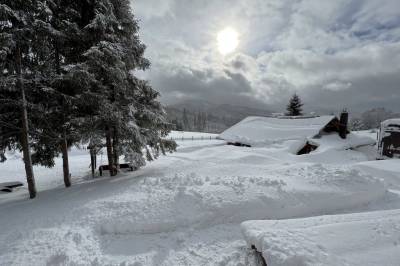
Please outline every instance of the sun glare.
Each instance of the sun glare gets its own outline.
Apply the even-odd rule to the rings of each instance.
[[[238,34],[234,29],[230,28],[225,28],[225,29],[219,32],[217,37],[218,45],[218,49],[221,54],[225,55],[230,53],[234,51],[237,47],[239,43],[238,36]]]

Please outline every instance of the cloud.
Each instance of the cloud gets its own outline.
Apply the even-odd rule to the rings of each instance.
[[[173,13],[171,12],[174,1],[172,0],[153,0],[149,1],[137,0],[132,0],[131,3],[133,9],[136,16],[140,17],[141,19],[148,20],[155,18],[158,18],[163,17],[167,15],[173,15]]]
[[[396,0],[349,0],[328,1],[306,0],[259,0],[243,1],[237,0],[199,1],[170,0],[161,2],[157,0],[136,0],[137,15],[141,20],[141,35],[148,48],[146,54],[152,62],[152,69],[144,76],[150,80],[154,87],[162,92],[162,101],[166,103],[175,103],[185,99],[202,99],[215,102],[248,105],[264,106],[269,109],[281,110],[292,93],[297,92],[305,101],[307,110],[316,110],[333,111],[345,106],[351,109],[361,110],[370,106],[388,106],[399,112],[400,82],[400,11],[400,3]],[[216,37],[218,31],[228,26],[235,28],[240,33],[240,46],[236,53],[223,57],[217,52]]]

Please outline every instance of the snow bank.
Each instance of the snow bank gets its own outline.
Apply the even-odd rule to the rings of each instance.
[[[248,117],[242,121],[220,134],[220,138],[230,142],[237,142],[253,146],[261,144],[267,144],[279,142],[287,140],[300,140],[313,137],[319,134],[320,130],[326,126],[335,116],[320,116],[322,117],[295,119],[284,119],[268,117]]]
[[[288,266],[325,265],[358,265],[362,266],[373,265],[397,266],[400,260],[400,209],[391,211],[381,211],[357,214],[326,216],[279,221],[275,220],[265,221],[245,221],[241,226],[243,235],[249,245],[254,245],[263,255],[269,266],[280,265]]]
[[[376,144],[376,140],[372,138],[367,136],[363,136],[352,133],[348,134],[346,139],[342,139],[338,134],[334,134],[324,135],[319,138],[315,138],[308,140],[312,143],[318,146],[318,149],[314,152],[323,152],[327,150],[344,150],[361,147],[361,146],[374,145]]]
[[[182,228],[201,228],[226,223],[238,223],[250,219],[281,219],[335,213],[359,207],[382,198],[386,195],[386,188],[381,181],[350,167],[306,163],[294,165],[278,165],[265,164],[265,157],[253,153],[251,157],[240,149],[236,149],[235,154],[232,146],[220,146],[221,153],[235,155],[236,159],[216,158],[212,151],[216,147],[190,152],[198,161],[190,161],[191,155],[186,155],[187,162],[177,169],[174,175],[166,174],[162,177],[148,177],[135,186],[136,196],[134,202],[124,194],[91,203],[91,208],[97,210],[93,219],[98,222],[98,230],[102,235],[153,234],[172,232]],[[107,217],[97,214],[100,209],[108,212]],[[146,205],[142,206],[145,199]],[[186,168],[190,164],[192,168]],[[88,213],[94,212],[88,209]]]
[[[343,139],[338,135],[334,133],[332,134],[325,134],[316,138],[307,139],[299,140],[286,141],[284,144],[288,147],[288,152],[293,154],[297,154],[304,146],[307,142],[316,146],[318,148],[311,152],[317,160],[322,157],[328,158],[330,155],[332,163],[336,161],[338,157],[338,153],[333,151],[342,151],[352,149],[358,149],[362,147],[369,146],[374,146],[376,143],[375,139],[368,136],[363,136],[356,134],[351,133],[347,135],[347,139]],[[376,155],[376,151],[372,154]],[[377,156],[373,156],[374,158]]]
[[[390,160],[383,160],[363,162],[356,164],[356,168],[382,179],[385,183],[387,187],[398,190],[400,190],[400,159],[392,159]]]

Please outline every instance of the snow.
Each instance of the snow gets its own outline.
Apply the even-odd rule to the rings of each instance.
[[[40,166],[34,166],[34,172],[36,179],[37,189],[40,191],[56,187],[63,184],[63,178],[59,178],[63,176],[62,162],[62,157],[56,158],[56,167],[52,169]],[[12,153],[8,152],[7,155],[8,160],[4,163],[0,163],[0,182],[19,182],[26,183],[25,171],[22,160],[22,155],[19,153]],[[71,173],[76,183],[85,180],[89,174],[90,160],[90,156],[88,150],[83,150],[73,147],[70,152],[71,166]],[[106,159],[105,155],[98,156],[98,163],[105,163]]]
[[[365,172],[372,174],[377,177],[383,179],[387,187],[389,187],[393,189],[400,190],[400,160],[396,159],[391,160],[387,160],[371,161],[362,162],[355,165],[357,168]]]
[[[386,120],[381,123],[381,127],[388,127],[390,125],[400,125],[400,118],[393,118],[395,119],[390,119]]]
[[[341,265],[364,266],[373,265],[398,266],[400,259],[400,210],[392,210],[342,215],[322,216],[302,219],[258,221],[249,221],[242,223],[242,232],[248,243],[252,243],[262,254],[269,266],[280,265]]]
[[[288,118],[258,117],[252,116],[254,117],[248,117],[220,134],[220,138],[230,142],[237,142],[253,146],[258,145],[262,145],[289,140],[301,140],[314,137],[319,134],[322,129],[331,121],[334,119],[334,116],[325,116],[309,118],[292,119]]]
[[[334,134],[324,135],[319,138],[308,139],[308,141],[318,146],[317,152],[323,152],[329,150],[344,150],[356,148],[369,145],[372,146],[376,144],[376,140],[368,136],[364,136],[352,133],[347,135],[346,139],[342,139],[338,134]]]
[[[225,265],[238,266],[251,265],[248,244],[253,240],[260,244],[270,240],[256,233],[269,228],[269,224],[285,223],[275,231],[274,252],[282,247],[279,257],[296,257],[292,260],[286,260],[287,265],[301,265],[308,261],[330,262],[329,258],[342,257],[342,251],[336,249],[341,238],[350,243],[349,238],[354,236],[353,257],[349,254],[342,258],[352,263],[357,257],[356,245],[363,243],[361,237],[371,236],[376,256],[384,254],[387,265],[399,257],[391,257],[390,247],[400,242],[395,228],[400,206],[400,196],[396,189],[397,183],[385,177],[389,167],[394,179],[400,170],[393,162],[385,161],[369,162],[368,154],[358,150],[346,150],[348,143],[338,147],[338,138],[327,136],[317,140],[321,148],[310,154],[299,156],[293,154],[292,149],[299,144],[299,140],[283,141],[250,148],[230,146],[224,140],[206,139],[206,135],[201,139],[178,141],[179,146],[177,152],[163,156],[138,171],[122,173],[116,177],[91,178],[89,171],[90,158],[87,151],[74,148],[71,152],[70,161],[73,186],[67,189],[63,187],[61,159],[57,159],[55,169],[34,167],[39,192],[37,199],[29,200],[26,187],[18,188],[12,193],[0,194],[0,265],[186,265]],[[0,167],[0,182],[17,181],[25,182],[22,161],[19,154],[15,154]],[[257,231],[251,229],[251,237],[243,237],[240,224],[250,220],[264,220]],[[374,260],[361,245],[359,261],[373,264]],[[323,246],[325,251],[321,253],[314,253],[334,232],[337,236],[331,246]],[[386,238],[379,238],[373,226],[384,225],[382,232],[394,233]],[[350,220],[359,226],[352,231]],[[353,147],[355,142],[351,136],[348,141]],[[291,226],[289,221],[302,221]],[[334,215],[314,218],[306,218],[321,215]],[[188,137],[194,133],[182,133]],[[336,225],[329,227],[329,222]],[[362,214],[348,214],[366,212]]]

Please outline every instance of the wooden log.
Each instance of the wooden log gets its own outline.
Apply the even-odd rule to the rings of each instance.
[[[14,188],[23,186],[23,183],[17,181],[15,182],[8,182],[0,183],[0,187],[11,188],[11,189]]]
[[[0,183],[0,190],[1,192],[5,192],[9,193],[13,191],[13,188],[19,187],[23,186],[23,183],[19,182],[3,182],[5,183]]]
[[[0,185],[0,190],[1,192],[5,192],[9,193],[12,192],[12,188],[2,187]]]

